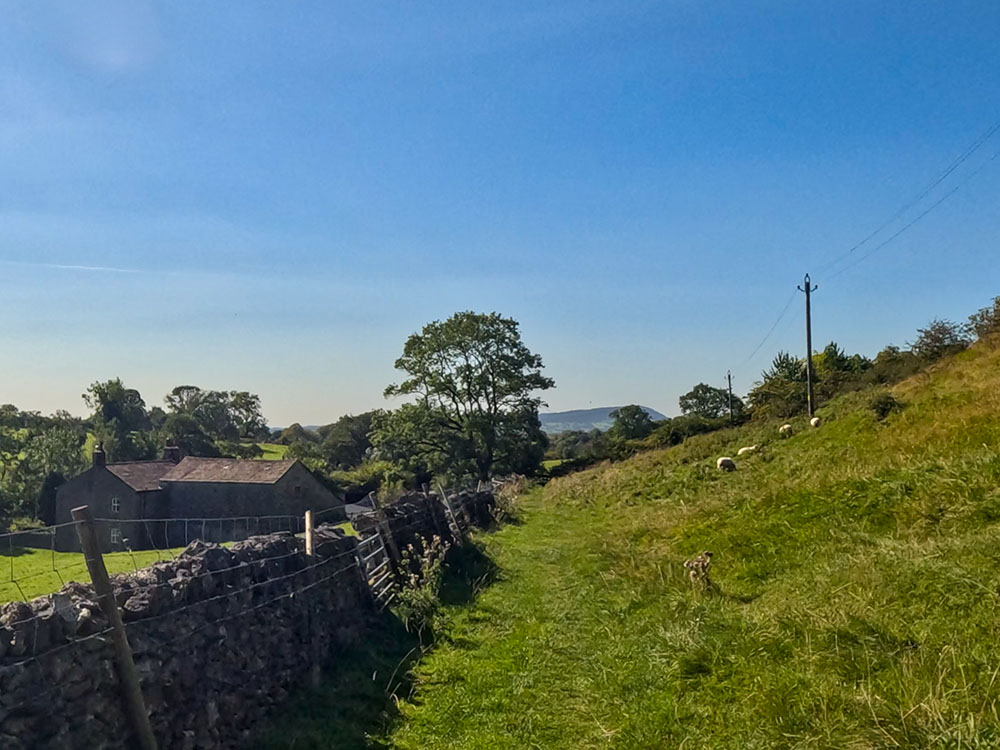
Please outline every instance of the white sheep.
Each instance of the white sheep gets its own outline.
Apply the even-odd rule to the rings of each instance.
[[[791,424],[786,423],[782,425],[779,429],[779,435],[782,437],[790,437],[792,434],[792,429],[793,429]]]
[[[821,423],[821,421],[819,417],[813,417],[810,421],[810,425],[814,428],[819,427]]]
[[[717,469],[724,471],[733,471],[736,469],[736,465],[732,458],[728,457],[721,457],[717,459]]]
[[[756,451],[758,447],[756,444],[751,446],[742,447],[738,450],[737,455],[740,456],[747,454],[752,453]]]

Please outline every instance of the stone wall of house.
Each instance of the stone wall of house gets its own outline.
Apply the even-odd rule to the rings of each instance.
[[[317,657],[359,639],[374,612],[371,594],[356,566],[356,542],[331,526],[317,529],[315,555],[306,557],[302,540],[286,533],[254,537],[227,547],[195,541],[176,559],[112,578],[152,723],[160,748],[180,749],[241,747],[263,715],[306,681]],[[0,747],[10,750],[56,748],[62,750],[137,747],[124,714],[106,622],[90,585],[69,583],[58,592],[26,603],[15,602],[0,606]]]

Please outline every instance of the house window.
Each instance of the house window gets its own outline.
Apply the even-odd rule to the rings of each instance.
[[[294,497],[301,497],[303,493],[303,489],[301,485],[294,485],[293,489],[293,493]]]
[[[111,544],[119,544],[121,541],[121,530],[116,527],[112,527],[110,531]]]
[[[117,497],[111,497],[111,512],[117,515],[120,511],[120,499]]]

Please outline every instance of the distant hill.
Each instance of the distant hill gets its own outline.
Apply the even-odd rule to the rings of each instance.
[[[554,434],[570,430],[580,430],[587,431],[597,428],[605,431],[612,426],[614,420],[610,416],[611,412],[622,407],[613,406],[575,410],[539,414],[542,429],[547,433]],[[666,416],[653,409],[643,406],[643,410],[647,412],[653,420],[665,420]]]
[[[544,413],[539,415],[543,431],[550,434],[554,434],[569,430],[582,430],[587,431],[597,428],[605,431],[612,426],[613,420],[610,416],[611,412],[622,407],[616,406]],[[663,420],[668,417],[649,407],[641,407],[648,413],[653,420]],[[315,433],[322,425],[302,425],[303,430]],[[270,428],[279,432],[288,428]]]

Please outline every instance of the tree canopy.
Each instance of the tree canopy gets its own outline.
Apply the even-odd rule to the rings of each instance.
[[[216,441],[238,442],[242,440],[258,440],[268,437],[266,422],[262,414],[259,396],[245,391],[226,391],[204,390],[194,385],[183,385],[174,388],[164,399],[170,414],[187,416],[193,419],[205,435]]]
[[[679,398],[679,405],[683,415],[693,415],[703,417],[707,419],[715,419],[724,416],[728,416],[730,398],[727,390],[710,386],[704,383],[699,383],[690,391]],[[744,405],[741,399],[734,395],[732,399],[734,417],[743,414]]]
[[[518,322],[495,313],[482,314],[469,311],[457,313],[444,321],[434,321],[408,338],[394,366],[408,376],[399,383],[386,387],[385,396],[415,396],[416,400],[375,420],[374,445],[385,455],[423,462],[433,470],[471,474],[484,480],[495,471],[522,471],[538,466],[547,442],[538,420],[539,398],[536,393],[554,386],[554,381],[542,374],[542,359],[522,342]]]
[[[317,429],[318,434],[321,439],[318,449],[319,453],[333,470],[346,470],[360,465],[371,454],[372,446],[370,438],[376,411],[370,411],[357,415],[344,415],[335,422]]]
[[[996,296],[989,306],[982,308],[970,316],[965,330],[968,336],[978,339],[1000,334],[1000,296]]]
[[[969,344],[970,340],[965,330],[960,325],[945,319],[934,319],[923,328],[918,329],[915,341],[910,344],[911,350],[919,357],[928,361],[935,361],[947,355],[956,353],[966,348]]]
[[[654,424],[648,413],[639,405],[632,404],[622,407],[611,412],[609,416],[615,421],[609,431],[609,435],[612,439],[625,440],[641,439],[649,435],[654,428]]]

